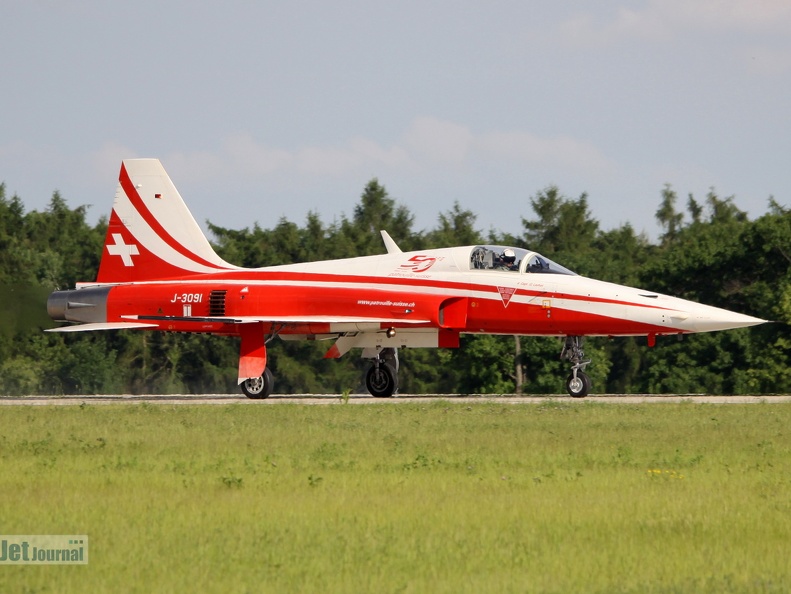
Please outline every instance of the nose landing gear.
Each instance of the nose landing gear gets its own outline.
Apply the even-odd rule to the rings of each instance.
[[[571,373],[567,379],[566,384],[567,391],[569,395],[575,398],[582,398],[588,395],[591,388],[591,381],[588,375],[584,371],[585,367],[591,362],[590,358],[586,360],[582,346],[585,337],[580,336],[567,336],[561,354],[561,359],[568,359],[572,364]]]
[[[368,390],[372,396],[385,398],[390,397],[397,392],[398,386],[398,358],[396,349],[392,348],[385,348],[378,351],[373,359],[373,363],[366,374],[365,383]],[[363,357],[367,354],[364,352]]]

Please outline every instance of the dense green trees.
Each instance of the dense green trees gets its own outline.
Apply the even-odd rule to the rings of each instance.
[[[209,224],[218,253],[229,262],[250,267],[383,253],[379,229],[386,228],[403,250],[492,242],[531,247],[586,276],[646,288],[777,321],[755,328],[686,337],[683,341],[664,337],[651,349],[643,338],[589,339],[585,349],[594,361],[588,368],[596,392],[768,393],[786,391],[791,375],[791,211],[770,199],[766,214],[752,221],[737,207],[734,197],[720,198],[712,189],[702,202],[689,195],[685,211],[678,209],[678,197],[670,185],[661,190],[656,217],[664,233],[653,243],[627,225],[604,231],[590,212],[586,194],[571,199],[552,185],[529,198],[518,237],[491,230],[486,238],[476,227],[476,215],[457,204],[439,215],[434,229],[414,231],[414,217],[374,178],[366,186],[350,218],[342,214],[329,226],[315,213],[308,213],[302,226],[283,218],[268,230],[257,225],[237,231]],[[238,344],[232,339],[207,336],[136,332],[112,332],[69,335],[42,333],[50,324],[45,312],[45,298],[51,290],[95,277],[106,227],[104,218],[94,227],[86,222],[86,206],[71,209],[57,192],[44,212],[26,212],[18,196],[8,197],[0,186],[0,394],[129,392],[222,392],[234,390]],[[562,391],[567,365],[559,360],[560,344],[557,338],[464,336],[460,350],[412,349],[400,352],[402,392],[507,392],[548,393]],[[322,358],[330,343],[274,341],[269,350],[276,392],[337,392],[360,389],[364,363],[353,352],[336,361]]]

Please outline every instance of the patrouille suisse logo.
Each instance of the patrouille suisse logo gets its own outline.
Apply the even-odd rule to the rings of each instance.
[[[429,256],[416,255],[409,259],[407,263],[400,265],[401,270],[409,270],[414,273],[421,273],[426,271],[437,262],[437,258]]]
[[[507,309],[507,307],[516,290],[515,288],[506,287],[502,287],[498,286],[497,288],[504,305]]]

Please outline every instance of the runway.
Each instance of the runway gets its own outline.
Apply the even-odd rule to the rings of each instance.
[[[580,405],[587,403],[634,404],[691,403],[702,404],[770,404],[791,402],[791,395],[751,395],[729,396],[694,395],[593,395],[578,400],[565,395],[401,395],[390,398],[376,398],[360,394],[350,395],[347,399],[343,395],[319,394],[285,395],[275,394],[264,400],[251,400],[240,394],[208,394],[204,395],[92,395],[57,397],[46,396],[0,397],[0,406],[99,405],[129,404],[172,405],[260,405],[297,404],[306,405],[430,403],[440,401],[456,403],[487,403],[536,405],[550,402]]]

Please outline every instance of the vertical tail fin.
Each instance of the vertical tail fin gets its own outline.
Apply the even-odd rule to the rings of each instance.
[[[214,251],[158,159],[131,159],[123,161],[97,279],[101,283],[116,283],[152,280],[239,269],[220,258]]]

